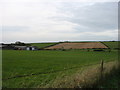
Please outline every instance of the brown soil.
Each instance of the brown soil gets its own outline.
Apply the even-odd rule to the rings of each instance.
[[[109,48],[103,44],[99,42],[81,42],[79,43],[60,43],[56,45],[50,47],[44,48],[47,49],[88,49],[101,48]]]

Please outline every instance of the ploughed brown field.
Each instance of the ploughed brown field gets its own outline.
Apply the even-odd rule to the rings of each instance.
[[[106,48],[104,49],[109,48],[102,43],[100,42],[83,42],[75,43],[67,42],[65,43],[60,43],[53,46],[51,46],[44,49],[93,49],[97,48],[95,49],[100,48]]]

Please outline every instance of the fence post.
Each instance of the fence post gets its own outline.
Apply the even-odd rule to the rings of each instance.
[[[91,50],[87,49],[88,52]]]
[[[103,64],[104,64],[103,60],[101,60],[100,69],[100,75],[101,83],[103,83]]]
[[[111,52],[111,48],[109,48],[109,52]]]

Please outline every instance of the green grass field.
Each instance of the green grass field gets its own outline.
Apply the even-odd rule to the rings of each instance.
[[[63,74],[68,76],[75,73],[79,68],[79,70],[82,68],[86,65],[101,63],[99,62],[102,60],[106,61],[104,62],[116,60],[118,56],[117,51],[107,52],[97,52],[89,51],[91,52],[77,50],[63,51],[47,51],[42,50],[38,51],[27,51],[7,50],[3,50],[2,57],[3,55],[2,67],[3,71],[2,73],[3,77],[2,78],[4,79],[20,75],[28,75],[36,73],[53,71],[60,70],[61,70],[60,72],[44,74],[35,75],[26,77],[15,78],[7,80],[3,80],[3,87],[19,88],[28,87],[26,88],[34,87],[36,88],[43,87],[48,84],[52,83],[59,75],[60,78]],[[66,68],[71,68],[73,67],[77,67],[72,69],[61,71],[65,69]]]
[[[108,46],[108,47],[112,49],[117,48],[119,48],[118,43],[120,42],[116,41],[114,42],[103,42],[104,44]]]
[[[106,77],[105,81],[103,81],[105,82],[101,84],[103,85],[98,85],[98,88],[102,87],[103,88],[119,88],[120,86],[118,84],[120,83],[118,83],[120,80],[120,73],[117,72],[119,71],[115,72]],[[111,79],[111,77],[112,77],[112,78]]]
[[[43,48],[50,45],[57,44],[55,43],[31,43],[32,46],[37,46],[39,48]]]

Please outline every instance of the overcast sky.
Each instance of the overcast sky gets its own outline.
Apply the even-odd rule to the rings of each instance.
[[[2,6],[2,21],[0,25],[0,28],[2,28],[2,38],[4,43],[9,43],[17,41],[30,42],[38,42],[57,41],[68,41],[66,40],[73,41],[88,41],[93,40],[91,41],[100,40],[117,40],[118,38],[118,3],[116,2],[79,2],[79,0],[51,0],[5,0],[1,1],[0,6]]]

